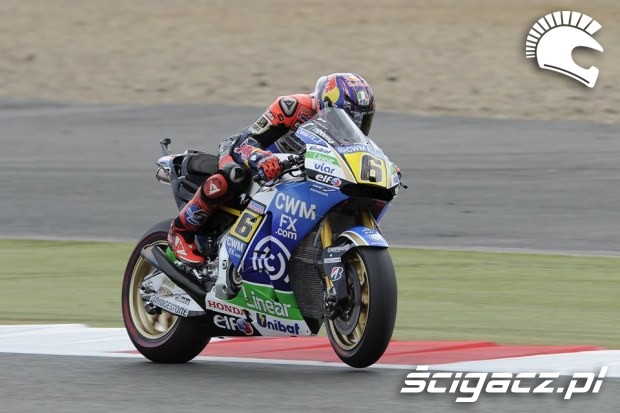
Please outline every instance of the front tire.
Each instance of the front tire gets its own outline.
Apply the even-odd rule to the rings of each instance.
[[[131,255],[125,271],[122,289],[122,309],[124,323],[129,336],[138,351],[151,361],[159,363],[185,363],[197,356],[206,346],[210,339],[208,334],[199,318],[182,318],[162,310],[160,314],[151,315],[146,311],[145,304],[140,295],[140,287],[145,278],[155,270],[140,254],[143,248],[150,245],[164,249],[167,247],[167,235],[170,221],[165,221],[156,225],[145,234],[134,249]]]
[[[334,320],[327,320],[326,326],[327,334],[333,349],[341,360],[352,367],[361,368],[374,364],[384,353],[392,336],[396,317],[397,301],[397,289],[395,271],[387,249],[383,249],[358,247],[350,250],[343,258],[345,272],[349,286],[349,302],[344,311],[339,314]]]

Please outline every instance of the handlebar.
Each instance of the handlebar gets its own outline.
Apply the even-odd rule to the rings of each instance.
[[[280,175],[289,172],[293,170],[299,169],[299,167],[304,165],[304,155],[291,155],[286,159],[280,161],[280,166],[282,171]]]
[[[302,155],[289,155],[287,159],[279,160],[281,171],[277,177],[270,181],[263,183],[267,185],[270,183],[275,184],[279,178],[286,174],[299,170],[303,167],[305,160],[303,153]],[[257,174],[253,178],[254,181],[259,182],[262,180]]]

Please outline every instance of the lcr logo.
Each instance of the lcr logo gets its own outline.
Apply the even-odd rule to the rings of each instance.
[[[576,64],[572,57],[573,50],[578,47],[583,47],[603,52],[603,47],[592,37],[602,26],[595,20],[584,14],[572,11],[558,11],[546,15],[538,20],[529,31],[526,41],[526,58],[536,58],[540,68],[557,72],[570,77],[582,83],[591,88],[595,86],[599,73],[599,68],[592,66],[587,69],[581,67]]]

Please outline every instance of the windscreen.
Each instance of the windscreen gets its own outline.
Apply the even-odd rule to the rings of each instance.
[[[368,139],[355,124],[344,110],[339,108],[332,108],[328,107],[321,110],[308,122],[300,127],[325,139],[329,143],[336,146],[343,146],[362,143],[366,144],[370,143]],[[325,132],[328,136],[327,138],[324,136]],[[332,143],[329,138],[334,141]]]

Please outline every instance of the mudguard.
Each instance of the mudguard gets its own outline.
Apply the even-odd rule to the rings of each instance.
[[[350,241],[355,246],[385,247],[388,247],[388,243],[377,229],[370,228],[362,226],[356,226],[351,228],[339,235],[338,239],[344,238]],[[339,241],[335,242],[339,244]]]
[[[345,302],[348,297],[344,265],[342,263],[342,256],[348,252],[351,248],[362,246],[366,247],[387,248],[388,244],[387,242],[378,230],[362,226],[355,226],[345,231],[339,235],[334,245],[328,247],[323,250],[323,265],[325,273],[330,279],[334,287],[335,298],[337,303]]]

